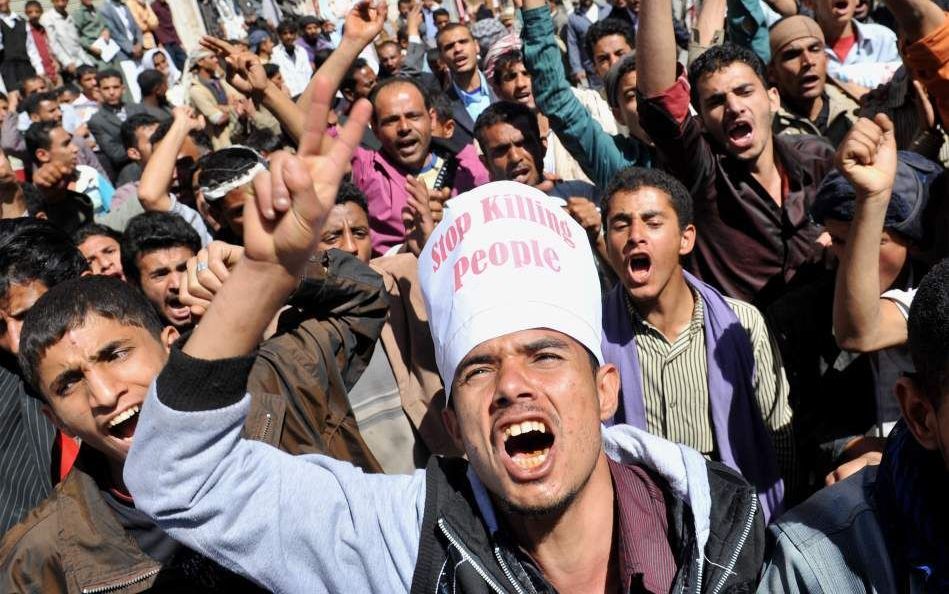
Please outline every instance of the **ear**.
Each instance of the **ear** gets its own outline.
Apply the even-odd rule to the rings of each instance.
[[[29,114],[28,116],[31,122],[39,122],[39,115],[37,114]]]
[[[354,101],[355,97],[353,92],[349,90],[341,90],[341,92],[343,96],[350,104],[354,103]]]
[[[141,161],[141,155],[140,151],[136,148],[127,148],[126,151],[128,158],[133,161]]]
[[[769,96],[769,101],[772,114],[776,114],[780,110],[781,102],[779,92],[776,86],[772,86],[766,90]]]
[[[180,336],[179,330],[172,326],[167,326],[162,330],[161,337],[161,342],[165,349],[166,353],[170,352],[172,346]]]
[[[937,412],[919,385],[910,378],[902,377],[896,383],[895,390],[905,422],[919,444],[929,450],[936,450],[939,443],[939,425],[937,417]]]
[[[455,123],[454,119],[450,119],[442,125],[443,130],[449,139],[453,137],[454,132],[455,128]]]
[[[49,150],[40,148],[35,151],[35,156],[38,162],[43,163],[49,162],[51,158]]]
[[[680,241],[679,255],[684,256],[688,254],[693,250],[695,242],[696,230],[694,225],[688,224],[682,231]]]
[[[434,129],[437,124],[437,117],[434,108],[430,108],[429,110],[430,124],[431,128]]]
[[[464,447],[458,422],[457,416],[453,407],[446,405],[442,412],[442,420],[447,431],[457,449],[464,451]]]
[[[596,385],[598,394],[600,411],[600,418],[602,422],[611,418],[615,415],[618,405],[619,392],[621,387],[619,372],[615,365],[611,364],[606,364],[599,367],[596,373]]]
[[[76,437],[75,433],[70,430],[47,403],[44,403],[41,409],[43,413],[52,424],[70,438],[74,438]]]

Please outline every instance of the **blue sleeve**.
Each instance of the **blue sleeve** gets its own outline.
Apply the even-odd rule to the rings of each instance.
[[[390,592],[409,591],[417,558],[425,495],[425,471],[409,475],[368,475],[350,464],[319,455],[293,456],[260,442],[240,438],[251,396],[240,397],[253,358],[243,358],[236,373],[232,360],[208,361],[193,359],[174,348],[165,368],[149,389],[123,475],[137,506],[173,538],[205,556],[275,592]],[[213,402],[208,409],[180,410],[180,402]],[[179,398],[160,395],[171,389]]]
[[[538,107],[550,120],[550,124],[567,149],[577,160],[583,170],[597,186],[605,187],[616,173],[627,166],[646,164],[647,154],[643,151],[633,159],[628,159],[618,147],[613,137],[607,134],[573,94],[565,75],[555,41],[553,22],[547,6],[523,11],[524,27],[522,32],[524,61],[533,78],[533,89]]]
[[[103,208],[106,212],[110,210],[112,199],[115,193],[115,189],[109,180],[99,172],[98,175],[98,188],[102,203]]]
[[[752,50],[767,65],[770,61],[770,39],[766,16],[760,5],[760,0],[728,0],[726,23],[728,40]]]
[[[566,26],[567,32],[567,49],[568,59],[572,73],[586,72],[582,61],[582,55],[577,34],[573,24],[569,20]]]

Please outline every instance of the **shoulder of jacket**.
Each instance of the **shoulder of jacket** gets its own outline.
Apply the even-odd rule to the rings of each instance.
[[[19,562],[43,563],[49,558],[57,555],[59,534],[60,500],[64,483],[60,483],[47,498],[30,511],[24,519],[8,531],[0,542],[0,567],[7,567],[15,560]],[[21,571],[27,571],[24,567]],[[7,573],[3,571],[0,575]]]

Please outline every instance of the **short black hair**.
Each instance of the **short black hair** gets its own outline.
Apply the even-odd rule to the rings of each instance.
[[[139,129],[156,124],[160,123],[158,119],[152,115],[147,113],[139,113],[129,117],[122,124],[120,128],[120,135],[123,145],[126,149],[133,148],[138,148],[136,133]]]
[[[470,37],[477,43],[477,41],[470,29],[466,24],[458,22],[451,22],[436,33],[436,47],[440,52],[441,48],[439,40],[441,36],[455,30],[462,29],[468,31]]]
[[[188,135],[195,144],[200,148],[206,151],[213,150],[210,138],[204,130],[192,130]],[[150,138],[150,142],[154,145],[160,142],[167,134],[170,130],[174,122],[173,117],[159,123],[158,128],[153,132]]]
[[[267,62],[269,63],[264,64],[264,69],[266,76],[270,79],[274,77],[281,72],[279,66],[271,62]]]
[[[165,75],[159,71],[154,69],[145,69],[137,76],[137,83],[143,97],[152,95],[166,80]]]
[[[104,80],[110,78],[118,78],[120,82],[124,84],[124,80],[121,73],[118,70],[109,68],[98,72],[96,78],[98,83],[100,83]]]
[[[499,86],[501,82],[504,71],[512,65],[519,63],[523,63],[523,55],[521,51],[517,49],[512,49],[498,56],[495,62],[492,78],[492,81],[495,86]]]
[[[23,109],[26,113],[31,115],[37,113],[42,102],[50,102],[58,104],[59,95],[55,90],[31,94],[23,102]]]
[[[604,225],[608,217],[610,202],[615,194],[622,192],[631,192],[646,187],[654,188],[660,190],[669,196],[671,205],[676,214],[680,229],[684,229],[688,225],[693,223],[693,200],[691,195],[684,185],[677,179],[671,175],[659,169],[636,167],[629,167],[616,174],[607,186],[604,195],[602,207],[604,215]]]
[[[341,205],[347,203],[352,203],[358,206],[368,215],[368,208],[365,194],[354,184],[344,180],[340,185],[336,199],[336,204]]]
[[[19,84],[18,89],[22,95],[27,83],[31,81],[38,80],[45,82],[45,80],[42,76],[38,75],[31,75],[33,76],[28,76],[23,79]]]
[[[376,103],[378,95],[387,87],[397,84],[406,84],[414,87],[422,95],[425,109],[428,110],[432,108],[431,96],[418,80],[412,77],[401,75],[397,75],[388,78],[376,84],[370,93],[368,98],[373,106],[373,121],[376,121],[377,114]]]
[[[696,58],[689,67],[688,74],[691,85],[691,103],[701,113],[702,107],[699,102],[698,83],[701,77],[717,72],[736,62],[743,63],[752,69],[766,89],[770,86],[767,80],[764,62],[753,52],[748,48],[729,42],[712,47]]]
[[[625,21],[613,18],[608,18],[597,22],[589,27],[584,37],[584,47],[588,56],[592,59],[596,43],[603,38],[613,35],[618,35],[623,37],[627,42],[631,48],[635,48],[635,33],[631,25]]]
[[[908,344],[918,381],[926,396],[938,410],[949,385],[949,259],[944,259],[930,270],[921,281],[911,306],[907,324],[908,328]]]
[[[31,124],[24,134],[24,138],[28,156],[31,161],[35,161],[35,152],[40,149],[49,150],[51,147],[51,131],[57,128],[62,128],[61,122],[49,122],[35,122]]]
[[[450,18],[450,14],[447,9],[441,8],[439,8],[433,11],[432,12],[432,17],[433,19],[439,16],[447,16]]]
[[[126,228],[121,246],[121,253],[123,270],[128,281],[137,286],[141,284],[140,271],[138,267],[138,259],[151,251],[176,247],[184,247],[190,249],[196,254],[201,248],[201,241],[196,231],[179,215],[168,212],[147,212],[131,218]]]
[[[278,23],[276,30],[278,34],[286,32],[291,32],[296,33],[298,28],[295,19],[284,19]]]
[[[42,358],[48,349],[58,343],[68,331],[81,327],[90,315],[96,315],[122,323],[143,328],[160,341],[163,327],[155,309],[142,293],[118,279],[111,277],[93,275],[68,280],[59,284],[40,297],[25,317],[22,331],[18,358],[21,370],[28,382],[42,394],[43,390],[39,385],[38,368]]]
[[[473,133],[483,153],[487,154],[487,149],[485,135],[487,129],[499,123],[507,123],[520,130],[524,135],[525,139],[539,145],[541,141],[538,119],[535,113],[523,104],[506,101],[498,101],[487,107],[476,120]],[[542,162],[537,162],[536,167],[542,167]],[[543,155],[540,155],[542,161]]]
[[[96,67],[91,65],[83,64],[77,68],[75,77],[77,81],[81,80],[84,76],[90,73],[97,75],[97,81],[98,79],[98,72]]]
[[[333,50],[326,48],[314,52],[314,73],[319,70],[319,69],[332,53]]]
[[[100,236],[109,237],[121,245],[122,239],[122,234],[113,228],[97,223],[87,223],[76,230],[72,235],[73,243],[78,247],[90,237]]]
[[[47,205],[45,197],[33,183],[26,183],[21,185],[23,195],[27,205],[27,212],[30,217],[35,217],[40,213],[46,213]]]
[[[29,0],[25,3],[24,8],[24,10],[33,6],[39,7],[42,11],[42,6],[40,2],[37,0]]]
[[[254,127],[245,137],[243,144],[262,153],[272,153],[283,148],[286,144],[282,134],[275,134],[272,130],[263,127],[259,128]]]
[[[363,58],[357,57],[352,63],[344,75],[340,83],[339,88],[340,92],[347,91],[353,91],[357,85],[355,77],[357,72],[361,69],[369,66],[367,61]]]
[[[0,219],[0,299],[5,299],[11,285],[38,281],[50,288],[66,280],[78,277],[88,269],[87,262],[66,233],[45,220],[30,218]]]
[[[431,103],[436,115],[437,120],[444,125],[447,121],[454,120],[454,113],[452,101],[448,97],[446,93],[442,92],[437,92],[432,94],[431,95]]]

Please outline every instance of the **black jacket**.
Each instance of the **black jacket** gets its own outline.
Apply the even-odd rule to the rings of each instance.
[[[557,592],[529,562],[522,562],[523,556],[515,554],[516,547],[508,543],[501,531],[489,536],[467,477],[467,463],[463,460],[432,457],[427,470],[426,502],[417,562],[411,589],[412,594],[425,594],[552,593]],[[670,543],[679,568],[671,592],[713,594],[754,592],[764,555],[764,525],[754,490],[737,473],[718,463],[707,462],[711,498],[710,535],[704,551],[705,562],[697,563],[703,557],[697,550],[691,512],[687,503],[673,496],[666,489]]]

